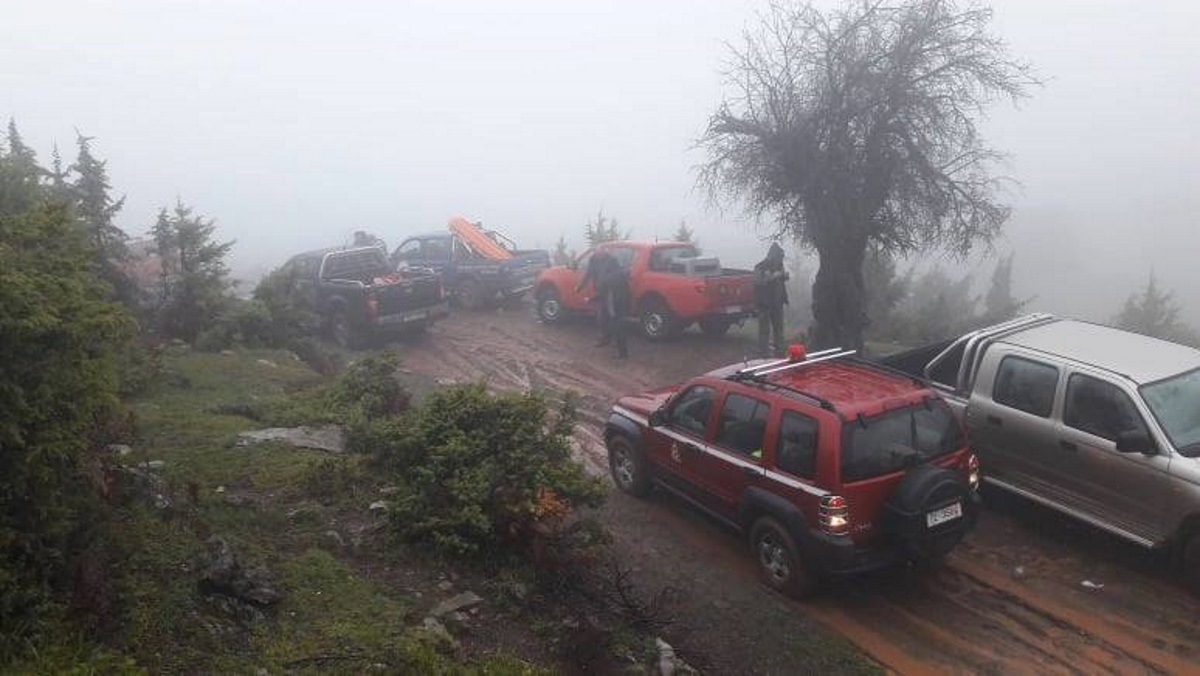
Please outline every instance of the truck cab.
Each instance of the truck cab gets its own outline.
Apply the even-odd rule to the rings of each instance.
[[[1183,557],[1188,580],[1200,590],[1200,350],[1096,324],[1037,314],[973,332],[948,343],[898,355],[884,362],[913,372],[914,367],[949,399],[966,423],[989,484],[1051,508],[1144,547],[1157,548],[1177,544]]]

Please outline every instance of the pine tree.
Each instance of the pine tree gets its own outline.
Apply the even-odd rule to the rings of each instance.
[[[78,157],[71,170],[78,174],[72,188],[77,204],[78,215],[88,231],[94,246],[107,261],[122,261],[126,255],[125,243],[128,237],[114,222],[114,218],[124,205],[125,197],[114,201],[110,194],[111,187],[107,174],[107,161],[98,160],[91,152],[91,142],[95,139],[77,133]]]
[[[52,147],[51,160],[51,169],[47,172],[51,197],[57,201],[66,202],[71,202],[71,187],[67,180],[69,169],[64,169],[60,152],[56,142]]]
[[[215,223],[196,214],[179,200],[173,210],[161,209],[153,232],[162,266],[159,305],[159,321],[163,331],[168,335],[191,341],[202,331],[211,326],[228,303],[231,283],[225,259],[233,245],[233,241],[218,243],[213,240]]]
[[[616,241],[629,238],[631,231],[622,233],[615,218],[607,218],[601,209],[594,220],[585,224],[585,240],[590,248],[605,242]]]
[[[568,246],[564,236],[560,236],[559,240],[557,241],[555,249],[552,254],[552,261],[554,265],[569,265],[575,258],[575,252],[568,250]]]
[[[699,243],[694,234],[694,231],[687,225],[685,220],[681,220],[679,225],[672,237],[673,241],[688,243],[693,245],[697,251],[700,251]]]
[[[983,319],[984,323],[993,324],[1012,318],[1019,314],[1032,299],[1018,300],[1012,295],[1012,267],[1015,254],[1010,254],[998,262],[992,276],[991,284],[984,300],[985,305]]]
[[[1140,293],[1131,294],[1127,299],[1121,311],[1113,318],[1112,323],[1119,328],[1149,336],[1169,340],[1177,340],[1185,332],[1185,328],[1179,319],[1180,308],[1174,298],[1173,292],[1159,288],[1155,275],[1151,273],[1147,284]]]
[[[0,184],[0,215],[23,213],[33,208],[43,195],[40,185],[40,177],[45,172],[38,166],[35,152],[25,144],[16,126],[15,121],[10,118],[7,129],[7,148],[5,152],[0,153],[0,159],[4,164],[5,169]]]

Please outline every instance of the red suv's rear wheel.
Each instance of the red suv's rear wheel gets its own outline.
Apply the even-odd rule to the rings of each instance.
[[[750,534],[751,547],[757,563],[760,575],[766,584],[776,590],[797,598],[803,598],[812,594],[816,588],[816,578],[806,565],[797,548],[794,540],[784,527],[775,518],[764,516],[755,521]]]

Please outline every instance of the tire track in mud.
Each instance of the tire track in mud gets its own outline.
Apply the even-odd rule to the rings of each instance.
[[[833,585],[836,590],[808,603],[787,602],[850,639],[871,656],[899,673],[1051,673],[1058,674],[1193,673],[1200,649],[1200,607],[1180,590],[1153,577],[1115,565],[1127,603],[1078,592],[1088,561],[1045,553],[1052,545],[1008,516],[988,511],[981,523],[983,528],[1001,528],[1015,543],[1003,542],[987,547],[973,545],[974,534],[936,571],[901,571],[846,579]],[[405,364],[443,381],[486,381],[498,390],[576,391],[580,421],[576,436],[581,459],[593,474],[608,472],[601,431],[610,403],[621,394],[643,390],[741,359],[742,346],[732,338],[725,341],[686,340],[671,346],[633,341],[631,360],[617,363],[610,351],[591,348],[593,332],[582,326],[547,327],[536,324],[528,315],[455,315],[438,326],[428,338],[408,351]],[[738,569],[745,584],[757,585],[752,564],[734,538],[726,538],[730,556],[720,556],[713,564]],[[1035,579],[1015,579],[1008,573],[1018,561],[1040,572]]]

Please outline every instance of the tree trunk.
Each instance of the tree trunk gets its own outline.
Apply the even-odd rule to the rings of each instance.
[[[867,247],[866,241],[855,238],[837,241],[818,246],[819,266],[812,289],[812,308],[815,325],[811,341],[814,348],[840,347],[846,349],[863,350],[863,334],[867,324],[865,287],[862,269]]]

